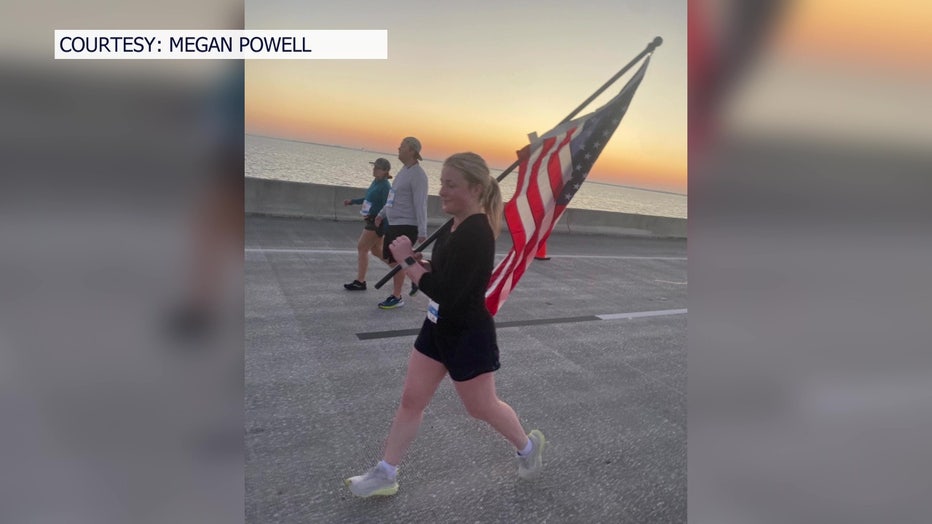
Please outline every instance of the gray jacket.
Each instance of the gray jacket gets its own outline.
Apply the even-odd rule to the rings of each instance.
[[[413,225],[418,227],[418,237],[427,237],[428,178],[425,172],[418,162],[409,167],[404,167],[395,174],[388,200],[378,215],[388,220],[389,226],[404,225]]]

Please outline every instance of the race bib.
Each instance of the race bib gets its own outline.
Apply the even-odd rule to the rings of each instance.
[[[427,312],[427,318],[432,322],[436,324],[438,322],[439,312],[439,304],[432,300],[430,300],[428,305]]]
[[[393,207],[393,204],[395,196],[395,191],[394,189],[390,189],[386,202],[384,206],[385,207]]]
[[[369,200],[364,200],[362,207],[360,211],[360,214],[365,216],[369,215],[369,211],[371,210],[372,204]]]

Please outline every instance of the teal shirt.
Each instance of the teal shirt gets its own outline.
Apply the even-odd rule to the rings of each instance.
[[[379,180],[374,178],[367,191],[365,197],[351,200],[351,203],[356,205],[363,204],[367,201],[371,204],[368,211],[365,215],[369,217],[375,217],[381,210],[385,204],[392,184],[386,179]]]

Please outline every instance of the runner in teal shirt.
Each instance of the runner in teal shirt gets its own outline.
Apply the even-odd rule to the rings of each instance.
[[[389,161],[384,158],[379,158],[372,162],[374,179],[363,198],[351,199],[344,200],[344,205],[362,205],[360,212],[365,222],[364,228],[357,245],[358,260],[357,277],[352,283],[344,284],[344,288],[351,291],[367,290],[366,275],[368,269],[369,253],[382,260],[382,237],[387,224],[383,222],[380,227],[376,226],[374,220],[386,203],[392,185],[388,180],[393,177],[389,174],[391,167]]]

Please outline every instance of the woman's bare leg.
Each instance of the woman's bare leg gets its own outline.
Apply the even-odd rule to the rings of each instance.
[[[373,244],[380,240],[374,231],[364,229],[359,238],[357,246],[358,266],[357,280],[360,282],[365,282],[368,268],[368,257],[369,253],[372,249]]]
[[[400,404],[396,412],[385,446],[383,460],[394,466],[398,466],[403,458],[409,446],[414,440],[423,417],[423,413],[437,389],[447,371],[443,364],[424,355],[413,348],[409,359],[404,388]]]
[[[493,372],[488,372],[467,381],[458,382],[454,381],[455,388],[469,414],[475,418],[487,422],[519,450],[524,449],[528,442],[528,438],[514,410],[506,403],[497,397]]]

